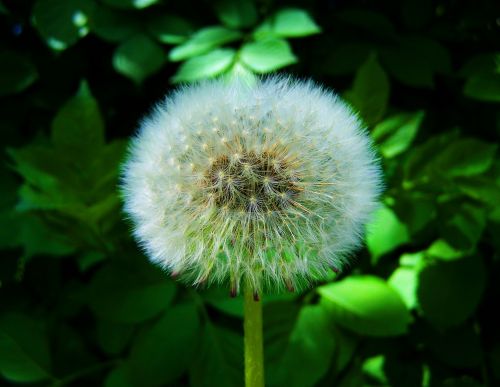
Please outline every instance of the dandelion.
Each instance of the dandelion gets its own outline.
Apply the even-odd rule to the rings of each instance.
[[[138,135],[133,141],[129,159],[125,166],[123,180],[126,210],[135,224],[135,235],[152,261],[192,284],[228,283],[233,295],[239,292],[243,281],[249,284],[255,294],[284,289],[300,289],[312,281],[325,276],[329,270],[341,271],[350,262],[350,253],[360,242],[364,224],[374,208],[380,187],[380,170],[361,122],[345,103],[332,93],[324,90],[311,82],[302,82],[287,78],[270,78],[250,86],[242,82],[226,83],[220,80],[182,88],[158,104],[150,116],[143,120]]]
[[[297,81],[290,78],[274,77],[249,85],[239,81],[228,83],[218,80],[182,88],[159,104],[142,123],[137,137],[133,140],[129,159],[124,168],[123,183],[126,210],[135,224],[135,235],[152,261],[191,284],[228,283],[234,297],[244,286],[245,302],[245,379],[247,387],[264,385],[261,303],[257,302],[261,293],[284,289],[295,290],[325,276],[329,270],[339,271],[349,264],[350,254],[360,243],[365,222],[374,209],[380,189],[380,168],[361,122],[348,106],[335,95],[310,82]]]

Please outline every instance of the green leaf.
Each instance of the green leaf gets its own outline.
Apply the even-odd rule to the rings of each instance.
[[[152,326],[144,330],[137,338],[132,345],[129,358],[129,364],[132,376],[132,380],[136,381],[136,385],[157,386],[162,386],[176,380],[190,367],[193,357],[198,346],[200,326],[198,312],[194,303],[190,303],[176,306],[170,309]]]
[[[127,362],[123,362],[113,369],[107,376],[104,382],[104,387],[137,387],[133,384],[132,380],[130,368]]]
[[[441,216],[445,221],[439,224],[441,234],[446,241],[455,249],[467,251],[472,251],[478,243],[486,225],[486,210],[482,207],[468,203],[464,203],[458,206],[452,201],[447,208],[442,204],[442,208],[447,210]]]
[[[290,46],[286,40],[280,39],[268,39],[243,45],[240,52],[240,60],[252,70],[258,73],[268,73],[297,62],[297,58],[292,52]]]
[[[181,82],[193,82],[202,79],[211,78],[224,72],[232,65],[236,52],[232,49],[216,49],[209,53],[192,58],[181,64],[177,72],[171,80],[176,83]]]
[[[402,223],[391,209],[385,206],[381,206],[374,215],[373,220],[367,225],[367,232],[366,241],[368,249],[372,255],[372,263],[376,264],[381,256],[392,251],[399,246],[409,241],[409,234],[406,225]]]
[[[97,322],[97,339],[100,346],[106,354],[118,355],[126,348],[134,332],[134,325],[126,324],[119,324],[100,319]]]
[[[364,362],[362,366],[362,370],[365,375],[374,380],[375,380],[382,385],[388,385],[388,380],[384,370],[384,364],[386,360],[384,355],[378,355],[373,357],[367,358]]]
[[[33,84],[38,78],[38,73],[36,68],[33,63],[26,58],[13,51],[2,51],[0,54],[0,74],[3,74],[0,78],[0,96],[4,96],[19,93],[23,91]]]
[[[201,336],[201,344],[198,351],[192,360],[192,366],[190,370],[190,385],[193,387],[231,387],[243,385],[243,341],[241,336],[226,328],[220,327],[207,320],[205,322]]]
[[[228,27],[237,29],[249,27],[255,24],[258,17],[257,10],[253,1],[251,0],[217,0],[214,5],[217,15],[221,22],[228,26]]]
[[[379,121],[385,113],[388,102],[390,90],[390,84],[387,75],[378,62],[375,55],[371,55],[358,70],[354,79],[353,86],[351,90],[347,92],[346,97],[360,112],[362,116],[369,124],[373,124]]]
[[[424,88],[432,88],[434,85],[434,76],[437,74],[448,74],[451,70],[451,61],[449,51],[436,41],[422,36],[400,38],[398,46],[384,48],[380,50],[380,59],[391,75],[404,84],[415,87]]]
[[[323,376],[329,368],[331,363],[335,347],[335,342],[331,330],[328,311],[320,305],[303,306],[287,341],[287,345],[280,360],[275,364],[270,365],[266,374],[267,382],[270,386],[280,386],[301,387],[314,386]]]
[[[269,30],[272,35],[278,37],[288,37],[288,38],[309,36],[321,32],[321,29],[310,16],[307,12],[302,9],[296,8],[286,8],[275,13],[272,18],[264,23],[255,33],[256,38],[265,37],[262,32]]]
[[[163,43],[170,44],[179,44],[184,42],[193,32],[193,28],[190,22],[176,15],[170,14],[162,14],[160,15],[156,15],[148,22],[147,27],[150,33],[158,40]]]
[[[166,61],[166,55],[161,47],[146,35],[135,35],[118,46],[113,55],[113,65],[116,71],[128,77],[137,83],[141,83],[144,79],[159,71]]]
[[[323,73],[335,76],[344,75],[348,75],[353,73],[360,68],[370,55],[372,49],[371,45],[361,42],[334,42],[336,43],[331,45],[333,46],[325,58],[318,65]]]
[[[34,24],[40,34],[51,48],[55,50],[63,50],[74,44],[81,38],[87,35],[89,31],[88,24],[93,15],[95,5],[93,1],[85,0],[38,0],[34,6],[32,15]]]
[[[99,5],[89,22],[90,24],[91,32],[103,39],[110,42],[121,42],[141,32],[141,25],[139,20],[129,13]]]
[[[144,321],[158,314],[169,306],[175,294],[176,287],[172,281],[168,280],[165,274],[147,262],[138,262],[132,265],[124,262],[105,265],[93,278],[89,286],[87,298],[90,306],[98,317],[111,322],[130,324]]]
[[[484,266],[480,257],[472,257],[448,262],[434,262],[425,267],[419,274],[418,298],[420,306],[425,318],[438,328],[443,329],[459,325],[473,314],[481,299],[485,287],[486,275]]]
[[[169,54],[169,59],[173,61],[180,61],[202,54],[206,53],[211,50],[224,44],[232,42],[241,38],[241,33],[237,31],[231,30],[221,26],[213,26],[211,27],[207,27],[199,30],[184,43],[172,49]]]
[[[363,335],[372,336],[395,336],[405,333],[411,320],[411,316],[408,309],[398,293],[383,280],[373,276],[366,275],[362,276],[352,276],[340,281],[319,287],[318,292],[322,297],[322,301],[332,314],[334,321],[343,327]]]
[[[26,316],[15,314],[5,314],[0,320],[0,374],[6,379],[15,383],[29,383],[38,382],[50,378],[50,365],[51,361],[48,340],[38,324]]]
[[[396,156],[408,149],[416,135],[419,128],[424,117],[424,111],[420,111],[415,113],[403,113],[392,116],[386,119],[375,127],[372,132],[372,137],[379,145],[379,149],[385,158],[391,158]]]
[[[429,256],[445,261],[458,259],[463,257],[467,252],[461,251],[456,249],[449,245],[444,239],[439,239],[432,243],[432,244],[426,251]]]
[[[56,115],[52,123],[52,127],[51,138],[54,145],[68,154],[86,158],[97,153],[101,150],[105,143],[104,134],[104,121],[99,110],[97,102],[91,94],[88,84],[82,80],[79,90],[75,96],[66,102]]]
[[[474,176],[486,172],[491,166],[495,158],[498,145],[472,138],[464,138],[456,141],[450,144],[440,152],[437,155],[432,167],[442,171],[449,177]]]
[[[417,304],[417,297],[416,293],[418,284],[418,270],[415,268],[403,267],[399,267],[391,275],[388,280],[388,284],[397,291],[406,305],[408,309],[412,309],[416,308]]]
[[[500,74],[490,73],[478,73],[480,74],[475,74],[469,78],[467,80],[464,86],[464,94],[469,97],[479,100],[489,102],[500,102]]]
[[[158,2],[160,0],[101,0],[106,4],[119,8],[128,9],[142,9],[150,6]]]

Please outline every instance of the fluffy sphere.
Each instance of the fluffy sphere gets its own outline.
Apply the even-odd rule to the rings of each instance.
[[[380,189],[381,172],[369,139],[360,120],[340,98],[310,82],[297,81],[290,78],[269,78],[249,85],[242,82],[217,80],[182,88],[159,103],[151,114],[142,121],[138,134],[133,140],[122,178],[126,210],[135,225],[135,235],[152,261],[193,284],[228,282],[234,295],[243,282],[258,292],[285,288],[296,289],[326,275],[329,269],[337,271],[349,263],[351,251],[360,243],[365,223],[375,207]]]

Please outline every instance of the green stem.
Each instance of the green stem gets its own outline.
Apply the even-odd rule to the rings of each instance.
[[[245,387],[264,387],[264,382],[263,346],[262,315],[262,302],[254,299],[253,291],[249,285],[246,285],[244,291],[244,336],[245,358]]]

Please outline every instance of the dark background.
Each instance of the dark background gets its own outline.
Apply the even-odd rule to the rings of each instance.
[[[233,387],[242,385],[242,298],[229,299],[227,288],[193,289],[177,283],[147,261],[130,236],[131,225],[125,220],[117,187],[119,170],[129,138],[150,106],[178,84],[217,76],[250,78],[280,70],[302,78],[311,78],[337,91],[360,112],[378,148],[385,172],[386,188],[382,206],[369,228],[366,246],[358,251],[349,270],[300,294],[264,295],[266,377],[268,386],[500,386],[499,294],[500,170],[497,147],[500,124],[500,5],[494,1],[289,1],[37,0],[1,0],[0,5],[0,106],[2,150],[0,169],[0,385],[29,384],[43,386],[202,386]]]

